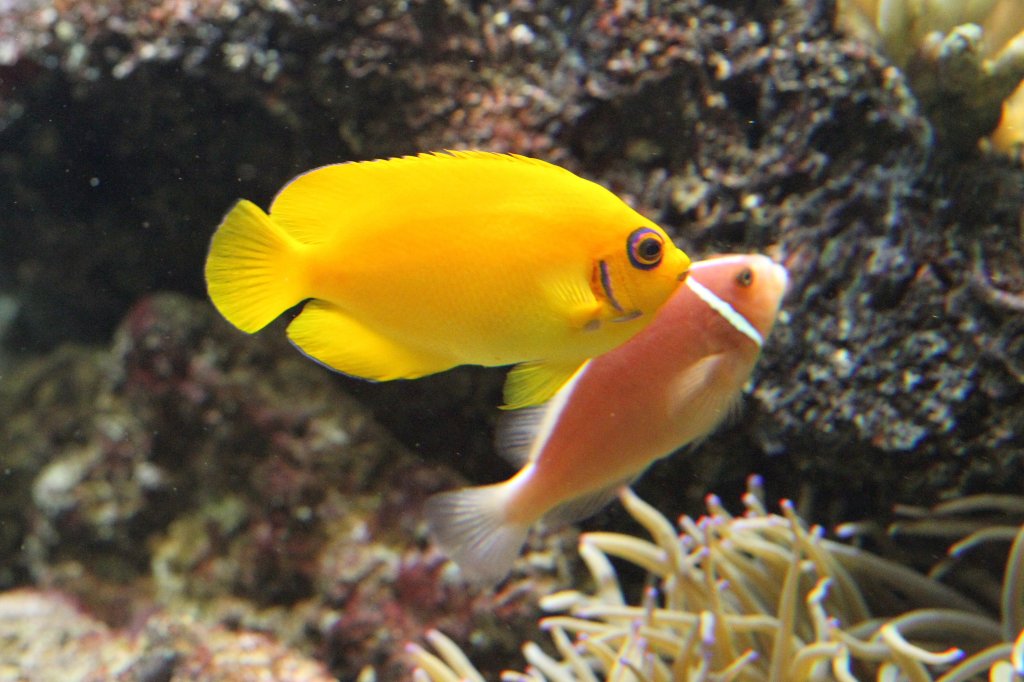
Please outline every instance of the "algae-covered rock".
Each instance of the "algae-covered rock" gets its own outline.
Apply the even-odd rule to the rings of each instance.
[[[257,680],[300,682],[330,682],[337,679],[321,663],[292,651],[264,633],[231,630],[199,624],[187,617],[154,614],[135,624],[131,631],[113,629],[82,611],[61,594],[24,589],[0,593],[0,679],[60,680],[68,682],[86,682],[94,680],[154,680],[202,682],[243,682]]]
[[[550,546],[524,558],[506,592],[469,588],[427,540],[420,508],[428,494],[465,483],[449,470],[416,458],[378,426],[365,409],[328,380],[319,367],[286,350],[279,334],[256,341],[238,334],[207,305],[173,294],[142,299],[121,324],[108,353],[63,350],[6,377],[0,396],[9,418],[0,425],[0,466],[17,485],[5,489],[3,586],[26,582],[65,592],[110,626],[128,626],[157,608],[166,612],[171,629],[186,613],[209,625],[270,632],[287,645],[317,658],[336,675],[351,677],[370,664],[384,680],[403,675],[402,641],[441,624],[502,660],[519,644],[505,628],[532,627],[533,595],[552,586],[567,568],[553,560]],[[186,658],[174,659],[173,670],[190,670]]]

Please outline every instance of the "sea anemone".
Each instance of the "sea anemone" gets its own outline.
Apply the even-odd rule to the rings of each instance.
[[[1006,153],[1019,154],[1024,138],[1020,120],[1023,115],[1019,98],[1011,101],[1010,96],[1024,80],[1024,3],[1019,0],[839,0],[837,18],[839,27],[882,48],[896,65],[905,71],[912,87],[942,138],[954,144],[971,144],[990,132],[989,144]]]
[[[766,512],[759,479],[752,476],[741,517],[729,514],[714,495],[707,497],[707,514],[697,519],[683,516],[677,527],[627,489],[620,496],[627,510],[651,535],[652,541],[616,533],[585,533],[578,549],[594,580],[593,592],[567,591],[544,598],[542,608],[557,613],[540,621],[552,638],[553,654],[534,642],[523,645],[527,671],[503,673],[503,680],[560,682],[610,680],[622,681],[837,680],[848,682],[865,679],[964,682],[988,673],[993,680],[1021,680],[1024,670],[1024,528],[979,529],[957,551],[991,539],[1013,538],[1002,586],[1002,615],[994,619],[968,598],[935,579],[856,547],[824,538],[821,527],[807,527],[787,501],[781,503],[781,515]],[[408,645],[418,679],[445,682],[483,679],[463,652],[439,631],[430,631],[426,637],[435,654],[416,644]],[[631,605],[610,557],[620,558],[645,570],[651,579],[636,604]],[[918,606],[893,617],[875,617],[871,610],[906,601]]]

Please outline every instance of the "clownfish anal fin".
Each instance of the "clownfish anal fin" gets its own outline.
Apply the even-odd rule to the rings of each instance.
[[[634,480],[635,476],[630,476],[600,490],[582,495],[559,505],[544,516],[544,521],[550,528],[557,528],[589,517],[597,513],[616,498],[621,488],[628,485]]]

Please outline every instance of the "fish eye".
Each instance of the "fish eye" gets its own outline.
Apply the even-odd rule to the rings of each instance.
[[[753,271],[749,268],[743,268],[736,276],[736,281],[739,286],[744,287],[749,287],[753,281]]]
[[[627,253],[631,264],[638,269],[647,270],[653,269],[661,262],[664,251],[664,240],[656,231],[649,228],[638,228],[631,233],[627,241]]]

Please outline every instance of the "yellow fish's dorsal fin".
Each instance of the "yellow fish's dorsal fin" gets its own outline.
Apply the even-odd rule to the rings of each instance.
[[[441,358],[402,344],[398,339],[377,333],[344,313],[341,309],[327,302],[313,300],[306,304],[302,311],[288,326],[287,333],[290,341],[307,356],[333,370],[374,381],[384,381],[402,378],[415,378],[449,369],[457,363],[449,358]]]
[[[339,176],[343,179],[346,174],[342,169],[353,164],[333,164],[308,171],[291,180],[275,197],[270,208],[270,214],[293,238],[305,244],[319,244],[327,241],[338,227],[342,226],[347,219],[344,205],[348,203],[345,186],[339,187]]]
[[[453,159],[472,160],[491,162],[517,163],[548,168],[577,177],[572,172],[562,167],[540,159],[512,153],[503,153],[480,150],[445,150],[441,152],[428,152],[419,154],[414,157],[401,157],[405,159],[423,159],[447,162]]]
[[[509,373],[503,389],[504,404],[500,409],[513,410],[540,404],[550,399],[580,371],[586,366],[587,361],[581,365],[573,364],[569,365],[540,362],[527,362],[515,366]]]
[[[328,165],[313,169],[296,177],[281,190],[272,202],[269,214],[293,237],[302,243],[313,244],[326,242],[339,229],[360,225],[372,216],[387,208],[386,193],[389,187],[400,187],[423,182],[424,174],[443,171],[457,164],[481,164],[481,170],[495,167],[491,164],[519,164],[541,167],[578,182],[579,178],[564,168],[541,160],[517,155],[474,150],[421,153],[417,155]]]
[[[205,268],[205,276],[211,300],[224,317],[241,330],[252,333],[264,327],[289,308],[301,302],[307,295],[299,245],[273,220],[252,202],[241,200],[229,211],[213,236]]]

